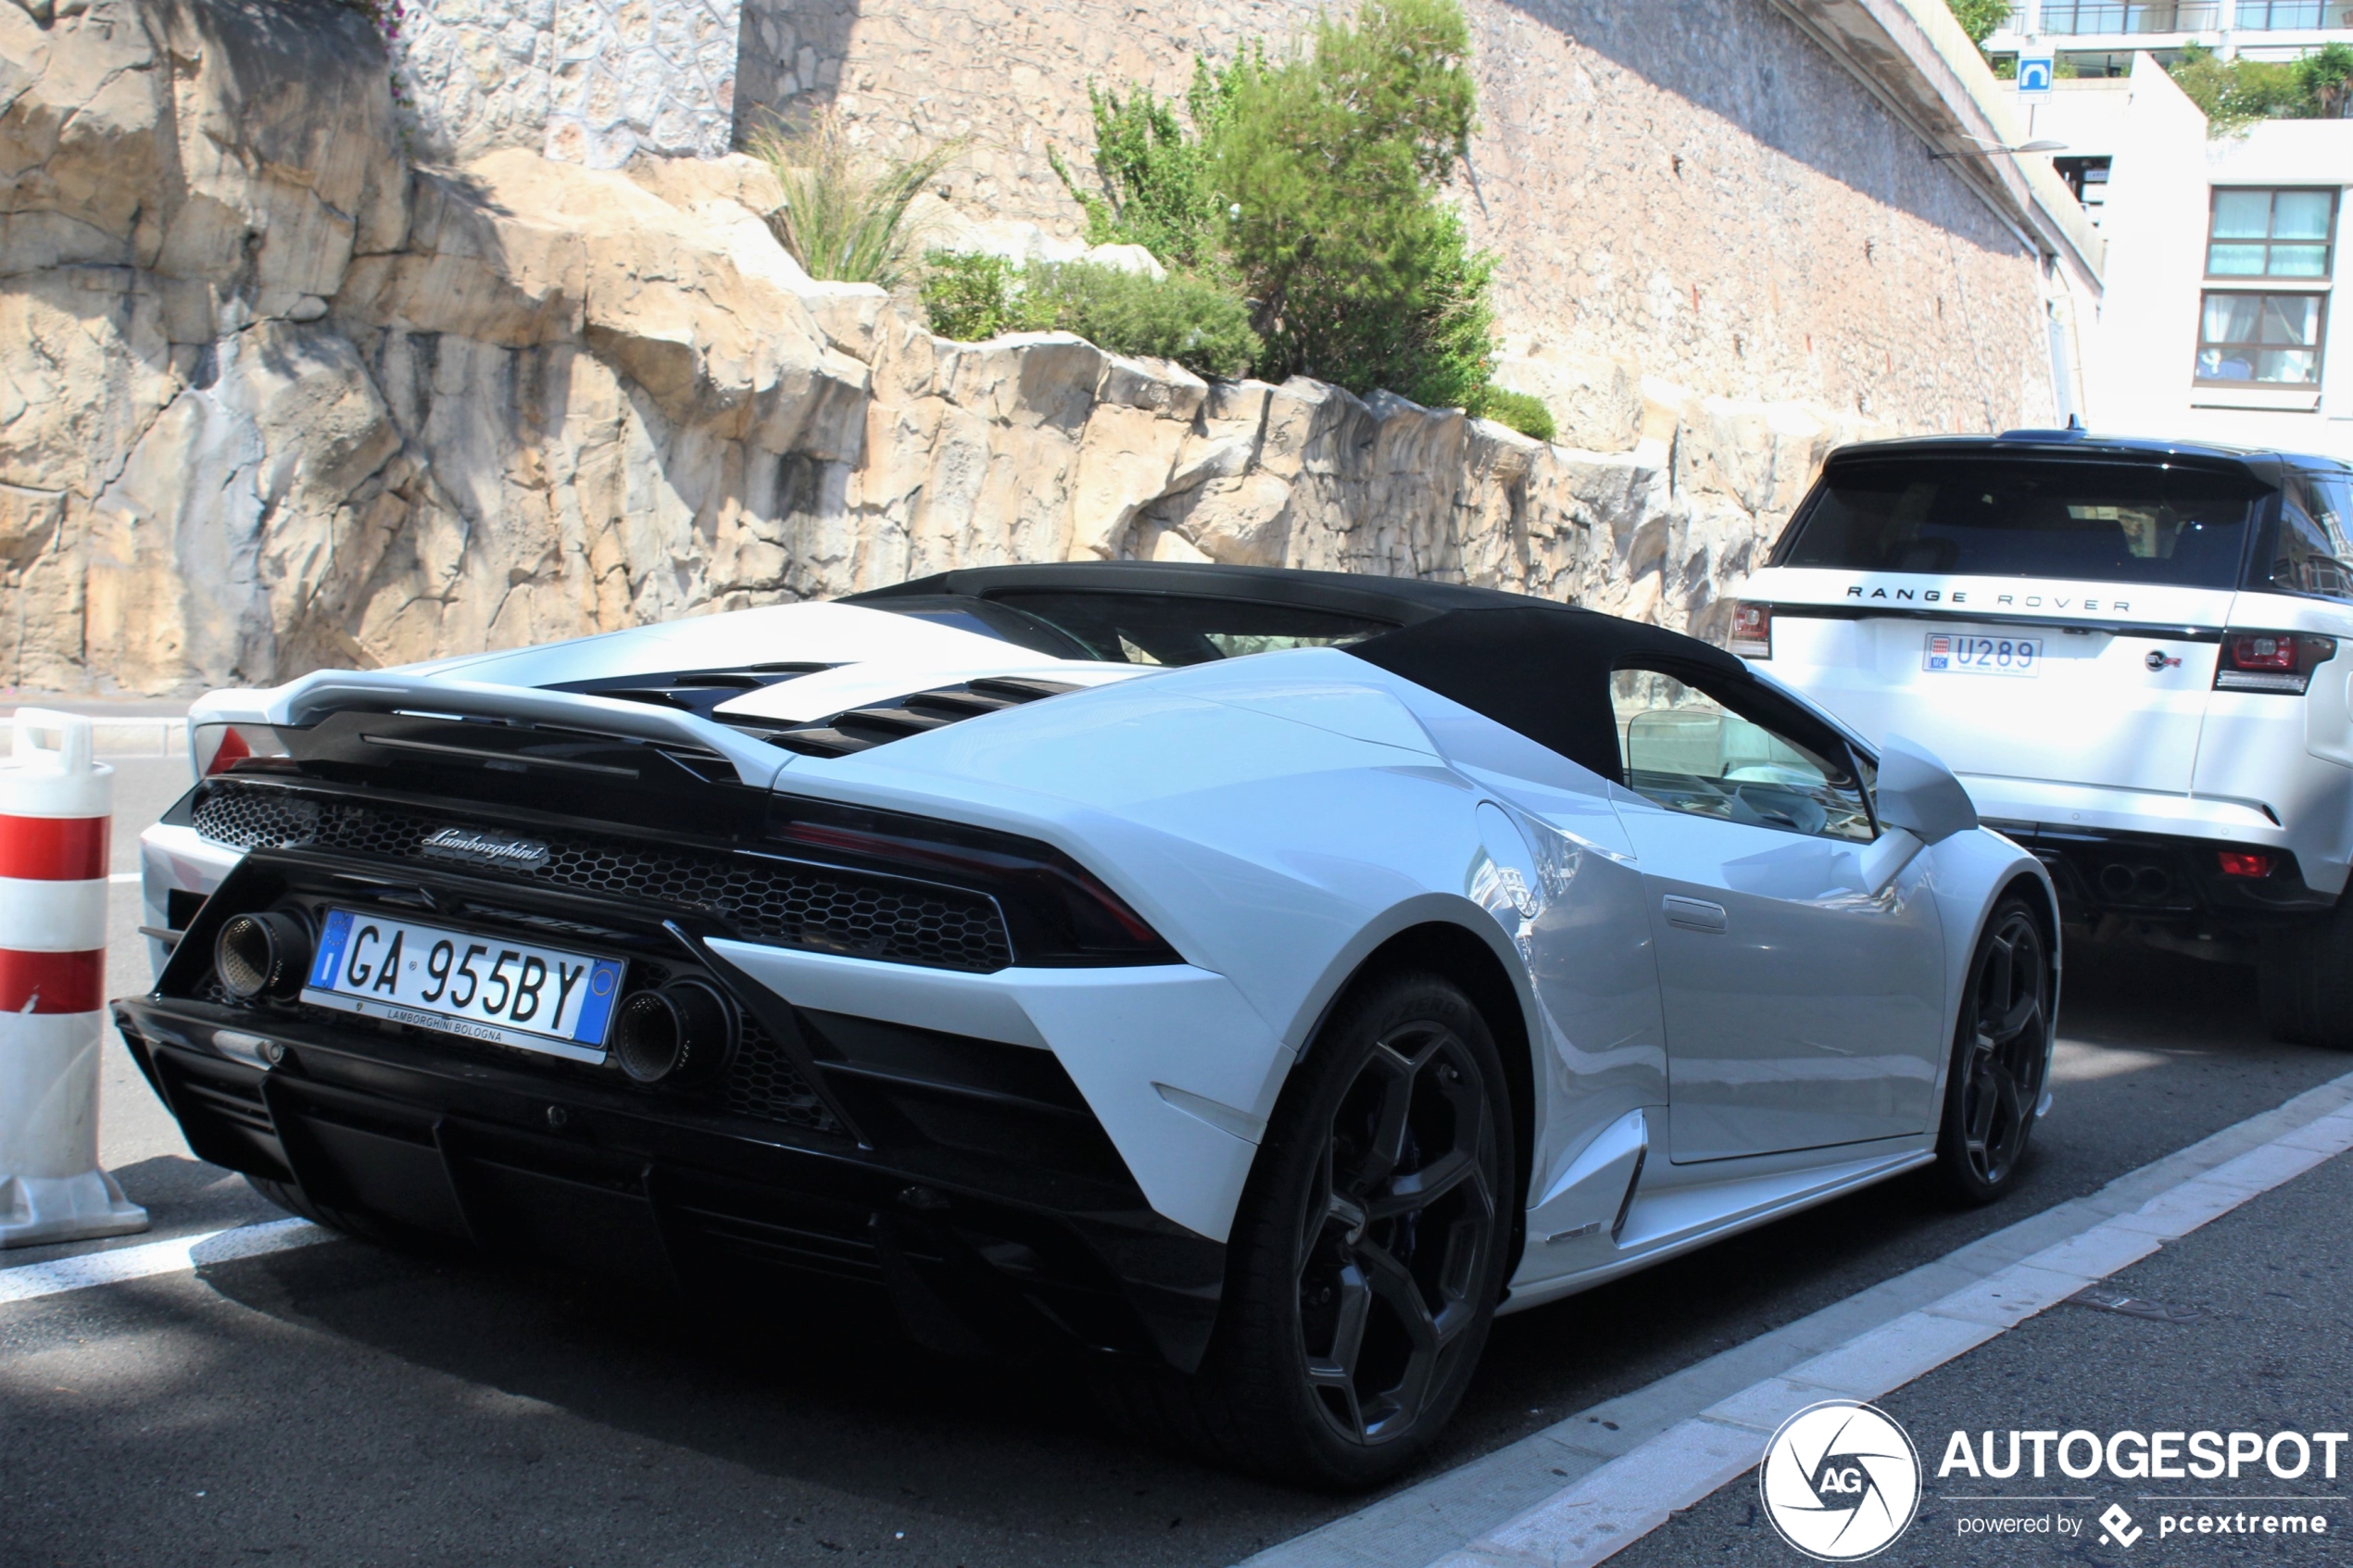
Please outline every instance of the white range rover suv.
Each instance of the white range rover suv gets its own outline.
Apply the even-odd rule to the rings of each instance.
[[[2053,873],[2070,928],[2103,938],[2130,935],[2188,954],[2258,966],[2266,1023],[2280,1037],[2353,1049],[2353,901],[2345,897],[2353,854],[2353,468],[2331,458],[2090,435],[2071,430],[1861,444],[1835,452],[1768,558],[1736,593],[1731,647],[1844,718],[1874,745],[1893,732],[1929,746],[1960,775],[1983,819],[2036,854]]]

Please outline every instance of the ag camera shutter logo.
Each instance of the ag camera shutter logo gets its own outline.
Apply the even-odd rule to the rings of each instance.
[[[1795,1549],[1820,1562],[1849,1562],[1868,1558],[1897,1540],[1914,1518],[1921,1491],[1921,1468],[1917,1450],[1904,1429],[1877,1408],[1849,1399],[1813,1404],[1787,1420],[1769,1439],[1758,1475],[1763,1506],[1778,1533]]]

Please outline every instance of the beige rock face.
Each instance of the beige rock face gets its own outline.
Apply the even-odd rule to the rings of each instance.
[[[404,164],[372,33],[328,0],[98,0],[43,25],[0,3],[0,686],[155,692],[282,680],[319,665],[373,666],[861,588],[960,565],[1079,558],[1211,560],[1426,575],[1509,587],[1714,632],[1723,582],[1751,565],[1829,446],[1863,428],[1798,406],[1705,399],[1601,362],[1528,354],[1516,369],[1588,450],[1534,443],[1491,423],[1307,382],[1209,383],[1170,364],[1124,358],[1062,333],[961,344],[937,338],[873,287],[810,282],[770,236],[774,182],[747,158],[602,171],[509,148],[452,168]]]

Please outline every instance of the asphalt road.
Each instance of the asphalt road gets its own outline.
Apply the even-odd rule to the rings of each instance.
[[[490,1258],[403,1255],[341,1242],[0,1308],[0,1563],[507,1562],[524,1564],[828,1562],[861,1554],[921,1564],[1209,1564],[1233,1562],[1356,1506],[1255,1484],[1133,1444],[1101,1424],[1068,1377],[933,1360],[812,1298],[756,1327]],[[1472,1457],[1903,1272],[2346,1073],[2353,1060],[2264,1039],[2246,975],[2156,954],[2071,952],[2053,1114],[2043,1125],[2020,1192],[1989,1210],[1956,1211],[1909,1182],[1884,1186],[1563,1303],[1504,1320],[1440,1465]],[[239,1181],[192,1160],[120,1048],[108,1043],[105,1158],[165,1236],[276,1215]],[[2091,1357],[2174,1357],[2183,1378],[2228,1379],[2248,1346],[2215,1323],[2191,1332],[2071,1311],[2049,1332],[2113,1336],[2049,1349],[2067,1376]],[[134,831],[184,786],[183,763],[119,759],[118,869],[131,869]],[[144,983],[134,886],[116,889],[114,987]],[[1676,1555],[1627,1561],[1686,1562],[1742,1545],[1720,1532]],[[56,1255],[48,1249],[0,1257],[0,1267]],[[2308,1243],[2325,1252],[2342,1238],[2316,1229]],[[1957,1364],[2011,1352],[2002,1340]]]
[[[1875,1562],[1977,1568],[2045,1562],[2315,1564],[2353,1561],[2353,1449],[2341,1449],[2336,1478],[2328,1477],[2316,1449],[2306,1474],[2285,1481],[2249,1461],[2235,1480],[2069,1478],[2052,1463],[2038,1482],[2027,1462],[2007,1481],[1937,1474],[1954,1433],[1997,1433],[1997,1459],[2006,1463],[2008,1431],[2257,1433],[2345,1431],[2353,1394],[2353,1258],[2345,1244],[2345,1216],[2353,1210],[2353,1156],[2346,1156],[2261,1197],[2103,1283],[2165,1317],[2059,1306],[1880,1401],[1918,1444],[1928,1475],[1914,1524]],[[1703,1560],[1730,1568],[1782,1568],[1798,1560],[1764,1520],[1753,1471],[1609,1561],[1612,1568],[1678,1568]],[[2263,1519],[2292,1514],[2326,1519],[2327,1535],[2266,1533]],[[2106,1534],[2099,1518],[2111,1505],[2125,1510],[2130,1544]],[[2196,1532],[2197,1517],[2233,1521],[2227,1533]],[[2016,1535],[1992,1533],[1986,1525],[2010,1518],[2026,1526]],[[2296,1451],[2281,1449],[2282,1468],[2296,1468]]]

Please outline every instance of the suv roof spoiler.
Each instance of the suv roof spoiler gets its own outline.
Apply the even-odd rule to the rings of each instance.
[[[2037,428],[2023,428],[2003,432],[1996,439],[2007,442],[2051,443],[2082,441],[2088,437],[2089,433],[2079,415],[2070,414],[2066,427],[2057,429]]]

